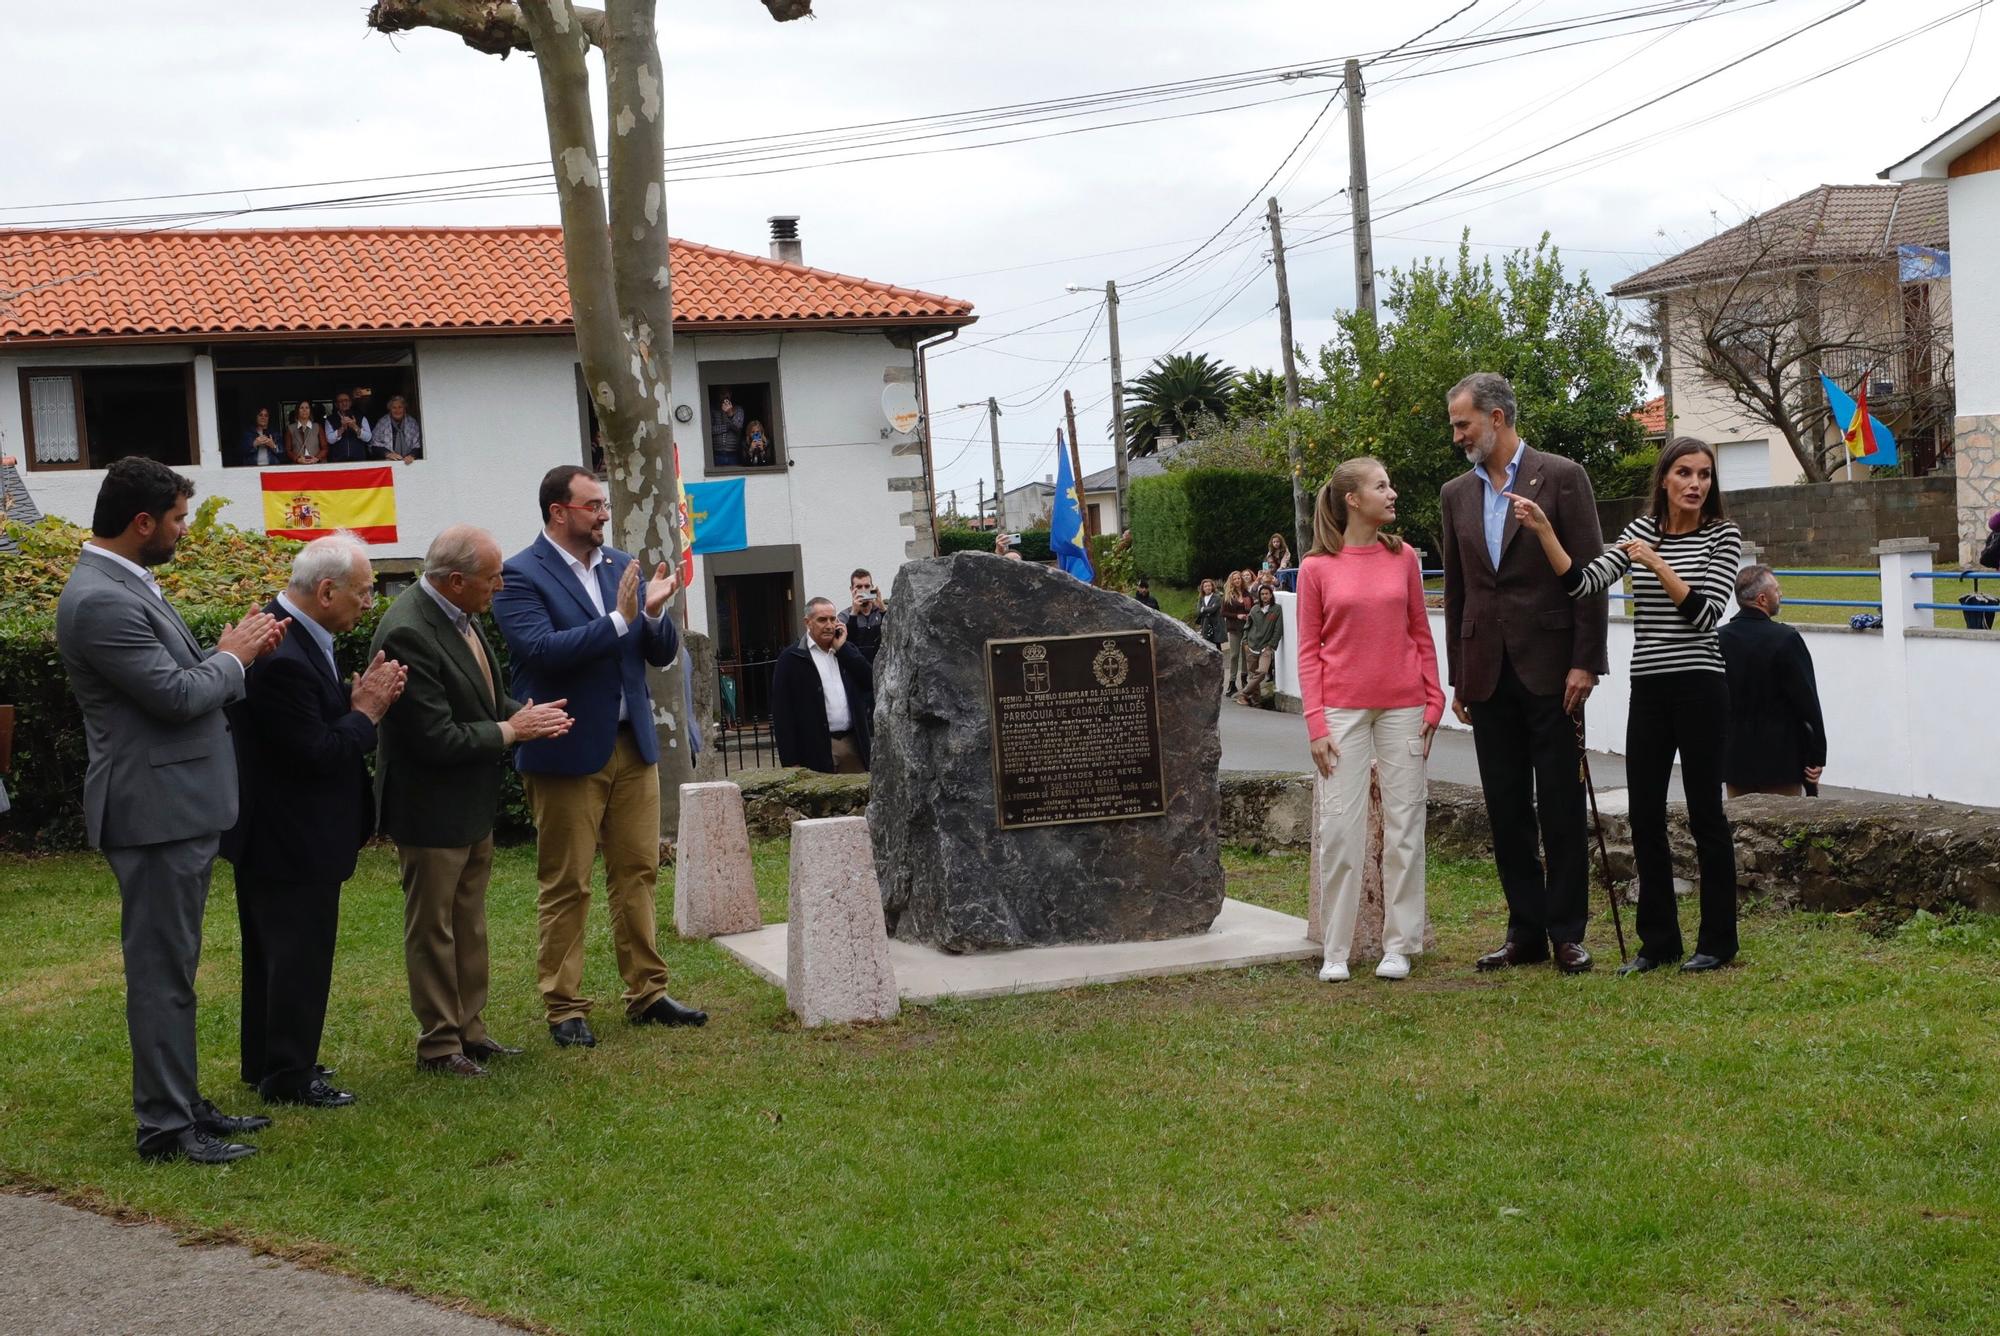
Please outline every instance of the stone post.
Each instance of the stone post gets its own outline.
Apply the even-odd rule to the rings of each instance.
[[[677,935],[690,940],[755,931],[762,926],[762,916],[754,880],[742,791],[736,784],[724,781],[681,784],[674,892],[674,922]]]
[[[801,820],[792,825],[786,987],[787,1003],[805,1026],[889,1020],[899,1013],[899,995],[888,951],[888,940],[867,821],[861,816]]]
[[[1884,636],[1900,638],[1908,629],[1933,627],[1934,621],[1931,610],[1913,607],[1916,602],[1938,602],[1932,587],[1934,581],[1910,578],[1915,574],[1931,572],[1937,543],[1924,538],[1901,538],[1881,541],[1872,550],[1879,562]]]

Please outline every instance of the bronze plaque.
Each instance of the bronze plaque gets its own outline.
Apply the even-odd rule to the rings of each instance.
[[[996,803],[1000,828],[1125,819],[1163,814],[1165,798],[1158,720],[1153,634],[1148,630],[986,641]]]

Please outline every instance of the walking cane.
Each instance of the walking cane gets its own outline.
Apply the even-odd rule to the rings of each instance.
[[[1609,860],[1604,828],[1595,793],[1589,765],[1585,733],[1584,709],[1580,704],[1573,716],[1580,763],[1580,776],[1587,793],[1600,861],[1600,868],[1611,909],[1621,962],[1629,961],[1624,935],[1618,898]]]

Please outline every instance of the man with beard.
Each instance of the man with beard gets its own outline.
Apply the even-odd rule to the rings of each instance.
[[[1471,728],[1509,920],[1506,942],[1476,962],[1481,971],[1553,960],[1563,973],[1587,972],[1592,960],[1582,943],[1589,911],[1587,827],[1575,721],[1600,675],[1607,671],[1605,596],[1571,599],[1536,541],[1519,542],[1510,493],[1533,498],[1546,512],[1564,550],[1584,562],[1604,550],[1593,492],[1586,471],[1571,460],[1530,449],[1516,432],[1516,397],[1508,380],[1485,371],[1465,377],[1447,396],[1454,441],[1473,468],[1444,485],[1441,498],[1439,543],[1443,565],[1446,645],[1454,715]]]
[[[204,651],[161,591],[152,569],[169,561],[186,529],[192,482],[155,460],[131,455],[109,466],[95,502],[92,532],[57,603],[58,646],[84,719],[88,751],[83,800],[88,838],[102,849],[119,885],[138,1151],[142,1159],[224,1164],[256,1153],[233,1137],[269,1126],[269,1118],[225,1116],[198,1092],[195,979],[211,871],[222,833],[237,816],[237,771],[223,707],[244,697],[247,667],[278,644],[289,623],[258,609],[224,630],[213,650]]]
[[[679,637],[668,611],[679,582],[662,562],[647,581],[633,557],[604,545],[610,510],[604,485],[585,467],[563,464],[546,473],[537,495],[543,534],[508,562],[492,607],[512,657],[515,691],[532,698],[565,698],[574,723],[567,735],[524,743],[515,756],[538,833],[539,928],[538,979],[552,1038],[561,1047],[593,1047],[597,1041],[585,1019],[593,1002],[582,994],[584,939],[593,865],[602,850],[615,955],[626,987],[622,1002],[632,1024],[702,1025],[707,1015],[668,996],[666,964],[658,951],[655,902],[660,832],[659,744],[645,668],[670,666],[679,655]]]

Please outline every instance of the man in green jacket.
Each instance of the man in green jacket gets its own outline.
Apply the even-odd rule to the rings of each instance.
[[[412,1007],[420,1025],[418,1066],[467,1078],[485,1075],[480,1060],[519,1053],[488,1036],[482,1018],[489,981],[485,902],[492,862],[492,835],[507,750],[518,741],[560,736],[571,726],[563,701],[516,703],[498,680],[491,648],[474,618],[487,611],[502,582],[502,550],[490,534],[470,525],[454,525],[439,533],[427,551],[423,576],[382,617],[370,649],[406,665],[407,689],[380,723],[376,786],[381,831],[397,842],[405,897],[405,953]]]

